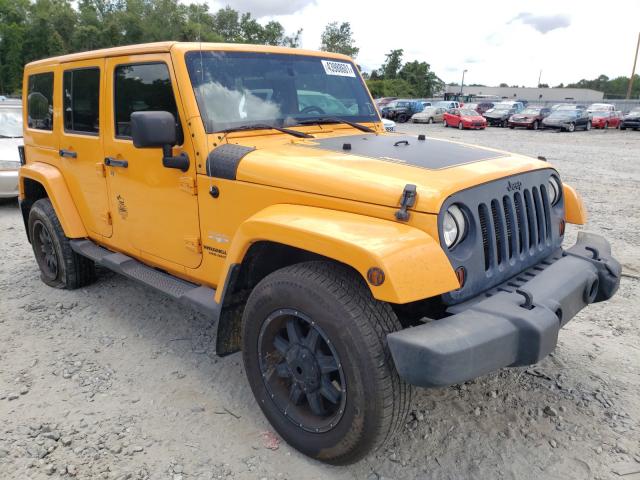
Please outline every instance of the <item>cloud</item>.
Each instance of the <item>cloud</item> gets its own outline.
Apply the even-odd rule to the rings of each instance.
[[[561,14],[557,15],[535,15],[527,12],[523,12],[514,17],[509,23],[519,21],[524,24],[532,26],[536,30],[541,33],[544,34],[556,29],[566,28],[571,25],[570,16]]]
[[[250,12],[254,18],[259,18],[269,16],[288,15],[293,14],[301,10],[307,6],[315,4],[317,0],[271,0],[267,1],[261,0],[233,0],[225,2],[220,2],[230,6],[232,8],[241,12]]]

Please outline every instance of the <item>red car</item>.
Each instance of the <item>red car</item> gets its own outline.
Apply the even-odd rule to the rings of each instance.
[[[443,117],[443,122],[445,127],[456,127],[461,130],[466,128],[471,129],[485,129],[487,125],[486,119],[480,115],[477,111],[463,108],[453,109],[445,113]]]
[[[591,112],[592,118],[592,128],[606,129],[610,127],[615,128],[620,128],[621,119],[619,113],[615,111],[605,110],[597,110]]]

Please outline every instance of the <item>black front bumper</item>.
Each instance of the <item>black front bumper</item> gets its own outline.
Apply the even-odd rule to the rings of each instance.
[[[486,121],[489,126],[501,126],[506,123],[508,123],[508,117],[502,117],[494,118],[485,116]]]
[[[466,302],[449,308],[449,317],[389,334],[387,340],[397,369],[401,377],[409,383],[425,387],[450,385],[463,382],[506,366],[522,366],[538,362],[555,348],[559,330],[586,305],[611,298],[618,289],[622,267],[611,255],[609,242],[597,235],[579,232],[577,244],[565,251],[560,250],[549,258],[505,283]]]

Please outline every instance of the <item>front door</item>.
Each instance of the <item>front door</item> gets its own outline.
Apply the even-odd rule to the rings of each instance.
[[[102,166],[103,156],[102,134],[105,128],[104,113],[104,78],[101,74],[104,68],[104,59],[61,64],[62,76],[62,99],[63,119],[59,145],[60,166],[85,226],[94,235],[109,237],[113,234],[109,211],[105,172]]]
[[[195,159],[190,136],[182,134],[185,116],[180,101],[169,54],[152,54],[148,55],[109,58],[106,62],[108,103],[114,107],[110,111],[104,149],[111,206],[113,213],[115,246],[149,259],[158,264],[175,268],[179,266],[195,268],[201,263],[201,248],[197,198],[195,189],[196,171]],[[161,148],[134,148],[131,137],[130,116],[134,111],[151,111],[169,111],[176,119],[180,132],[178,144],[173,150],[175,155],[185,152],[191,160],[188,171],[164,167],[162,162],[163,154]]]

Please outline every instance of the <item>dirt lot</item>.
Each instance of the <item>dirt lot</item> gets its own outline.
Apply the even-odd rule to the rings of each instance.
[[[640,307],[640,132],[598,131],[571,134],[495,129],[473,132],[445,129],[441,125],[425,126],[404,125],[398,129],[493,146],[535,156],[544,155],[557,166],[563,177],[582,193],[590,211],[589,230],[607,235],[626,270],[619,293],[610,303],[593,305],[565,327],[557,351],[537,366],[507,370],[447,389],[417,391],[412,413],[402,434],[389,447],[350,467],[334,468],[309,460],[280,441],[257,408],[244,375],[240,354],[220,359],[213,354],[213,328],[208,321],[144,287],[103,270],[95,284],[77,291],[56,291],[42,284],[14,202],[0,203],[0,243],[2,250],[0,285],[0,479],[80,478],[85,479],[353,479],[495,479],[640,479],[640,339],[637,318]],[[574,240],[576,228],[569,228],[567,241]]]

